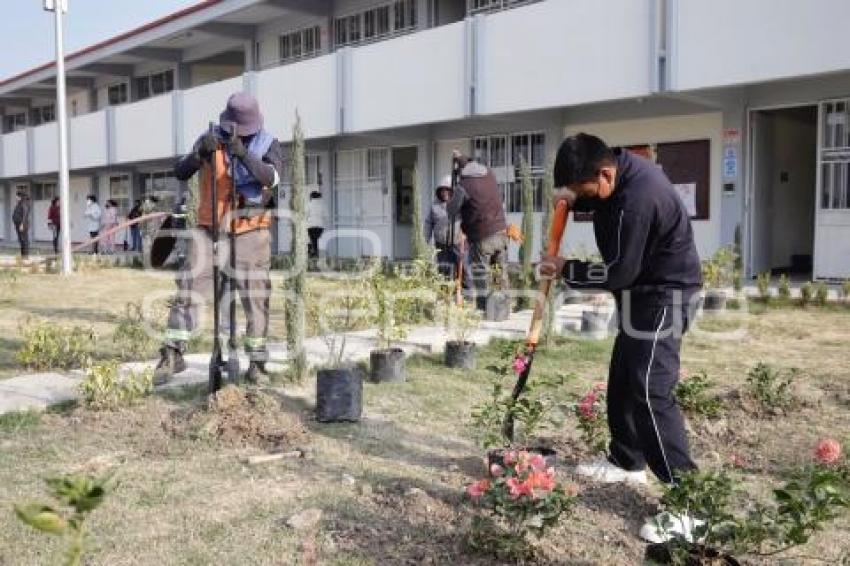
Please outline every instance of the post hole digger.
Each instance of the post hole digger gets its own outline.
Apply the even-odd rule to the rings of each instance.
[[[513,406],[522,394],[528,381],[537,347],[539,342],[547,300],[553,283],[553,278],[543,278],[540,282],[533,313],[525,344],[523,351],[517,354],[516,359],[522,360],[523,368],[515,384],[511,398],[511,408],[506,413],[502,427],[502,435],[511,442],[514,438],[514,415]],[[560,249],[567,222],[570,207],[566,201],[562,200],[556,204],[553,216],[546,250],[546,254],[550,256],[557,255]]]

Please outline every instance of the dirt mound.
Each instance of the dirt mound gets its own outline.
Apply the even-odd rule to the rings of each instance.
[[[256,446],[268,450],[282,450],[303,446],[309,439],[308,431],[298,417],[283,411],[278,400],[271,396],[260,391],[241,389],[230,384],[218,392],[208,397],[206,405],[195,407],[190,410],[173,414],[169,428],[173,435],[180,436],[188,436],[195,439],[210,440],[237,447]]]

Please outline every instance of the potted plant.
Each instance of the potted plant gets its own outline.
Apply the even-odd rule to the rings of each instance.
[[[370,283],[374,305],[373,320],[377,325],[377,342],[378,348],[370,352],[370,380],[376,383],[404,381],[406,377],[405,366],[405,354],[404,350],[393,345],[396,341],[402,340],[407,334],[407,328],[398,322],[394,309],[395,303],[391,286],[388,279],[380,269],[376,269],[370,279]]]
[[[444,305],[443,315],[445,328],[449,335],[449,340],[445,342],[444,362],[447,367],[453,368],[474,369],[475,365],[475,343],[470,340],[472,334],[475,330],[480,319],[480,314],[475,308],[464,301],[458,303],[450,298]]]
[[[729,247],[719,249],[712,258],[705,260],[702,265],[703,280],[705,288],[703,299],[703,312],[718,312],[725,309],[727,300],[734,281],[736,255],[733,249]]]
[[[512,302],[510,294],[505,291],[505,282],[506,278],[501,265],[496,264],[491,267],[490,273],[492,290],[488,296],[486,301],[485,320],[496,322],[507,320],[511,314]]]
[[[772,496],[766,501],[757,500],[750,490],[742,490],[735,476],[726,471],[697,471],[680,474],[676,482],[667,486],[661,502],[665,510],[657,520],[657,529],[672,538],[666,543],[649,545],[645,558],[658,564],[740,564],[734,555],[750,555],[764,557],[775,557],[805,543],[828,522],[836,519],[850,507],[850,470],[842,459],[840,443],[831,439],[823,439],[817,443],[811,463],[790,474],[791,479],[784,485],[772,490]],[[699,519],[690,537],[685,538],[673,531],[673,516],[687,515]]]
[[[594,339],[602,339],[607,338],[613,314],[606,306],[604,297],[598,297],[594,299],[591,310],[586,310],[582,311],[581,330],[582,335]]]
[[[306,299],[308,317],[313,328],[322,339],[327,349],[327,359],[317,370],[316,417],[319,422],[359,421],[362,413],[362,376],[345,357],[346,333],[361,327],[368,321],[369,307],[368,295],[362,287],[343,292],[319,297],[308,295]]]
[[[489,399],[473,408],[472,418],[482,447],[488,450],[487,456],[488,466],[503,463],[506,452],[521,450],[542,455],[550,467],[556,462],[556,452],[551,448],[537,444],[535,434],[543,427],[553,422],[553,409],[557,406],[552,392],[561,388],[568,378],[563,375],[552,376],[548,375],[536,376],[526,384],[524,394],[515,401],[512,396],[514,378],[523,373],[527,361],[517,352],[522,352],[523,344],[508,341],[501,350],[501,363],[487,366],[491,379],[491,394]],[[503,424],[509,414],[519,426],[513,442],[506,436]]]

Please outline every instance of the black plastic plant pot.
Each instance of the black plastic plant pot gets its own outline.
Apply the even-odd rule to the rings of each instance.
[[[316,418],[320,422],[356,422],[360,420],[362,412],[362,378],[360,373],[353,369],[322,369],[317,372]]]
[[[376,350],[370,351],[370,380],[375,383],[396,382],[400,382],[405,381],[406,377],[405,366],[405,354],[403,350],[399,348],[389,348],[391,349]]]
[[[607,313],[598,313],[590,311],[586,311],[582,313],[581,330],[582,334],[593,337],[603,338],[607,336],[610,328],[611,315]]]
[[[704,312],[719,312],[725,309],[727,301],[727,297],[724,292],[715,290],[707,290],[704,295],[702,306]]]
[[[475,369],[475,344],[472,342],[447,341],[445,345],[444,358],[444,362],[447,367],[452,368]]]
[[[557,462],[557,453],[554,449],[543,447],[533,447],[529,448],[520,448],[512,450],[502,449],[496,449],[488,451],[487,456],[487,469],[489,475],[492,464],[497,464],[502,467],[505,467],[504,456],[507,451],[515,451],[519,452],[524,450],[532,454],[539,454],[543,456],[546,463],[546,468],[554,467]]]
[[[690,548],[686,549],[687,553],[684,564],[688,566],[703,566],[707,565],[728,566],[740,566],[740,562],[732,556],[724,554],[714,549],[706,547],[702,545],[691,545]],[[674,560],[673,552],[668,544],[664,543],[652,544],[648,546],[645,552],[645,559],[648,563],[665,565],[679,563]]]
[[[486,305],[485,320],[493,322],[497,322],[507,320],[511,313],[512,302],[511,297],[504,293],[494,292],[488,298]]]

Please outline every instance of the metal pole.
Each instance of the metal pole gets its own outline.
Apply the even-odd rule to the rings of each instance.
[[[56,84],[57,88],[56,103],[59,143],[59,172],[60,212],[60,232],[62,251],[62,275],[70,275],[73,269],[71,256],[69,178],[68,161],[67,126],[66,95],[63,25],[63,8],[67,5],[65,0],[54,0],[56,53]]]

